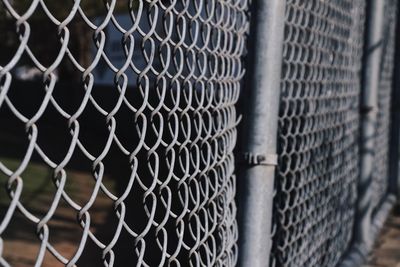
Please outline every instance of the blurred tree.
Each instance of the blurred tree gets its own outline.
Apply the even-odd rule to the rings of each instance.
[[[28,44],[31,49],[44,65],[50,65],[59,52],[59,49],[61,45],[57,31],[57,27],[47,16],[39,4],[34,12],[28,21],[32,32]],[[88,66],[91,61],[91,55],[94,43],[92,39],[93,32],[81,18],[78,12],[68,26],[71,35],[70,44],[67,46],[82,66]],[[18,37],[15,19],[9,14],[4,4],[0,4],[0,40],[4,40],[0,44],[0,66],[7,64],[14,54],[20,42]],[[96,17],[106,16],[107,12],[107,1],[97,0],[81,0],[80,5],[86,16],[93,20]],[[74,3],[73,1],[64,1],[60,5],[60,1],[50,0],[45,0],[44,3],[53,16],[59,20],[63,20],[69,15]],[[72,73],[74,69],[72,64],[65,59],[59,69],[60,78],[70,80],[77,80],[77,75]],[[136,8],[139,0],[117,0],[113,13],[127,13],[130,5]],[[7,0],[20,15],[26,12],[32,3],[32,0]],[[21,65],[30,65],[31,63],[27,58],[23,58],[17,63]]]

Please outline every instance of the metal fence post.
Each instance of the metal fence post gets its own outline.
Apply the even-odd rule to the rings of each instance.
[[[360,223],[356,228],[355,237],[356,241],[364,244],[370,247],[372,244],[372,240],[370,240],[370,231],[372,211],[372,207],[370,203],[372,191],[370,189],[373,166],[374,155],[375,135],[378,107],[378,102],[379,78],[382,54],[383,38],[384,9],[385,1],[379,0],[373,0],[369,2],[369,8],[368,12],[369,18],[367,30],[363,79],[361,103],[361,164],[359,188],[358,213],[357,221]]]
[[[391,132],[390,160],[389,173],[389,188],[390,192],[396,196],[398,201],[400,196],[400,181],[399,176],[400,166],[399,162],[400,142],[400,48],[400,34],[396,34],[395,45],[396,48],[395,53],[395,64],[393,74],[393,86],[391,112],[392,117],[391,119],[392,123]],[[400,16],[398,15],[396,19],[396,25],[395,27],[397,33],[400,29]]]
[[[360,165],[360,178],[358,188],[358,203],[356,213],[354,232],[354,238],[352,247],[342,263],[342,266],[359,266],[365,258],[372,247],[374,239],[371,233],[372,229],[372,216],[373,208],[371,204],[372,191],[371,189],[375,144],[375,135],[378,107],[378,101],[379,79],[381,63],[383,43],[383,37],[384,11],[385,1],[381,0],[369,0],[367,7],[367,23],[364,54],[361,105],[361,122]]]
[[[244,130],[243,157],[245,165],[239,172],[239,256],[239,265],[256,267],[261,266],[268,266],[271,244],[272,203],[273,198],[275,170],[277,159],[276,151],[279,101],[282,57],[282,48],[284,32],[285,6],[285,1],[279,0],[255,0],[252,4],[252,15],[248,64],[249,67],[247,81],[244,87],[245,94],[250,94],[246,105],[249,111],[244,114]]]

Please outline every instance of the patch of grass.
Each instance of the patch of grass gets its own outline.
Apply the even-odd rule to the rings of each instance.
[[[30,207],[36,209],[48,204],[53,197],[57,189],[53,181],[53,169],[44,164],[34,162],[30,162],[22,174],[21,177],[23,181],[23,188],[21,198],[21,202],[29,208]],[[86,199],[87,195],[85,194],[90,194],[94,183],[93,178],[91,173],[80,172],[69,170],[67,170],[67,181],[64,190],[74,199]],[[10,198],[6,190],[7,182],[9,177],[0,171],[0,206],[7,207],[10,202]],[[13,172],[20,166],[20,161],[12,158],[0,158],[0,161]],[[106,187],[112,191],[115,187],[115,180],[105,178],[102,180]],[[91,181],[88,183],[83,181],[87,179]]]
[[[48,194],[54,191],[54,185],[52,181],[52,170],[44,165],[43,164],[35,163],[30,162],[29,164],[21,176],[23,180],[23,190],[22,197],[26,203],[34,202],[38,194]],[[13,171],[14,171],[19,167],[20,163],[18,160],[9,158],[0,158],[0,161],[8,168]],[[3,173],[0,173],[0,182],[2,186],[2,191],[6,189],[8,178],[10,178]],[[10,200],[8,194],[2,193],[0,196],[0,205],[8,205]]]

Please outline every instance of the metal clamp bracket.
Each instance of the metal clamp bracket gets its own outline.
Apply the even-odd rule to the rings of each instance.
[[[370,106],[364,105],[360,107],[360,112],[362,115],[369,114],[377,114],[379,110],[378,109],[376,106]]]
[[[255,165],[259,165],[276,166],[278,163],[278,155],[276,154],[253,153],[250,152],[246,152],[242,154],[241,161],[242,162],[248,165],[254,166]]]

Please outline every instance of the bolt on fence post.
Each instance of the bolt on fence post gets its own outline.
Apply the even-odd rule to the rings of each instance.
[[[358,185],[358,196],[355,221],[353,246],[343,261],[342,266],[358,266],[363,262],[373,245],[372,224],[372,215],[373,209],[371,201],[373,192],[371,187],[375,145],[375,139],[378,105],[378,100],[379,80],[382,55],[383,41],[384,10],[385,0],[369,0],[367,7],[367,23],[364,53],[361,104],[361,131],[360,136],[361,140],[360,145],[360,179]]]
[[[239,266],[250,266],[255,267],[268,266],[272,241],[271,236],[272,213],[275,171],[277,160],[276,150],[277,142],[278,116],[282,59],[282,53],[284,30],[285,8],[285,1],[279,0],[253,0],[251,9],[252,15],[248,61],[249,68],[244,90],[249,96],[246,100],[247,111],[244,115],[243,140],[242,148],[244,152],[243,157],[245,165],[239,170],[239,219]]]

